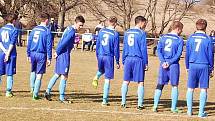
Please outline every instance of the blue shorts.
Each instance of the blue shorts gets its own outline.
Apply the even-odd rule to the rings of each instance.
[[[38,74],[44,74],[46,71],[46,62],[47,58],[45,53],[41,53],[31,52],[30,56],[31,60],[31,72],[36,72]]]
[[[143,59],[142,59],[138,57],[126,57],[124,65],[124,80],[127,81],[142,82],[144,82],[145,70],[145,65]]]
[[[2,52],[0,52],[0,75],[5,75],[5,74],[9,76],[11,76],[15,74],[16,74],[16,56],[10,56],[10,57],[8,62],[4,62],[5,54]]]
[[[105,79],[113,79],[114,77],[114,58],[110,56],[99,56],[98,59],[98,68],[99,72],[100,72],[105,75]]]
[[[187,81],[188,88],[194,88],[192,89],[200,87],[201,88],[209,88],[209,66],[205,64],[196,64],[190,63],[188,74],[188,83]]]
[[[64,53],[63,53],[57,56],[59,57],[56,58],[55,73],[64,75],[68,75],[70,66],[70,53],[66,52]]]
[[[172,64],[169,66],[170,67],[166,69],[162,68],[162,64],[160,64],[159,73],[158,80],[158,84],[165,85],[167,85],[169,81],[169,79],[172,86],[177,86],[179,83],[180,67],[180,65],[178,64]]]

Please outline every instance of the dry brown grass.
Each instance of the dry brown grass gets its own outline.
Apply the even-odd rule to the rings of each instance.
[[[186,116],[186,103],[185,99],[186,95],[186,75],[184,63],[184,58],[181,59],[181,74],[179,90],[179,108],[184,112],[181,114],[170,114],[170,102],[171,87],[167,85],[164,89],[159,106],[159,113],[153,113],[151,110],[153,103],[153,96],[156,83],[159,62],[157,57],[149,56],[149,70],[146,74],[145,83],[145,105],[146,109],[139,111],[136,110],[137,100],[136,94],[137,90],[137,85],[134,83],[130,83],[127,101],[128,109],[120,109],[121,93],[121,85],[123,76],[123,72],[122,68],[115,71],[115,79],[111,82],[110,101],[111,106],[107,107],[101,107],[103,81],[103,77],[99,82],[99,88],[97,89],[92,88],[91,81],[97,70],[97,64],[94,52],[86,52],[74,51],[72,54],[72,64],[66,91],[67,97],[75,103],[69,104],[62,104],[58,102],[58,82],[53,89],[53,101],[47,101],[43,99],[38,101],[32,101],[29,91],[29,76],[30,64],[26,60],[26,47],[22,48],[18,48],[17,73],[15,76],[14,88],[13,89],[15,96],[12,98],[7,98],[4,96],[5,84],[5,76],[3,79],[3,84],[1,85],[0,108],[0,120],[23,120],[21,121],[38,120],[78,120],[84,121],[86,120],[99,121],[118,120],[116,121],[127,120],[146,120],[150,121],[165,120],[169,121],[170,120],[202,120],[196,117],[198,109],[198,104],[199,90],[195,91],[194,106],[194,114],[196,115],[190,118]],[[215,120],[215,83],[213,78],[210,87],[208,101],[206,109],[210,116],[204,120]],[[42,95],[46,88],[50,78],[52,77],[55,62],[53,60],[51,67],[47,67],[47,73],[45,74],[42,82],[41,93]]]

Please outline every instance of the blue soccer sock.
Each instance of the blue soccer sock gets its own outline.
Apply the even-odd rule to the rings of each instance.
[[[128,90],[128,84],[124,82],[123,83],[121,89],[122,100],[121,104],[126,104],[126,97]]]
[[[159,101],[162,94],[162,90],[157,89],[155,90],[154,99],[154,107],[157,108],[158,106]]]
[[[49,95],[51,91],[56,82],[59,77],[59,75],[55,75],[57,74],[53,75],[53,76],[50,80],[46,91]]]
[[[103,74],[99,71],[97,71],[96,76],[98,80],[102,75]]]
[[[207,98],[207,92],[204,90],[205,91],[201,90],[200,94],[200,98],[199,109],[199,113],[200,115],[204,113],[204,109],[206,104]]]
[[[40,90],[41,84],[41,80],[36,79],[34,89],[34,96],[38,96],[38,94]]]
[[[7,76],[7,92],[11,92],[13,84],[13,76]]]
[[[143,106],[144,96],[144,86],[142,85],[138,85],[138,106]]]
[[[172,92],[171,96],[172,100],[171,108],[172,110],[176,110],[177,103],[178,99],[178,87],[172,87]]]
[[[31,72],[30,75],[30,85],[32,92],[34,90],[34,86],[36,78],[36,73],[35,72]]]
[[[59,87],[60,99],[61,101],[65,100],[65,94],[66,84],[66,80],[64,79],[63,78],[60,82]]]
[[[0,85],[2,83],[1,74],[0,76]]]
[[[187,105],[188,111],[186,111],[190,114],[192,114],[192,109],[193,95],[193,91],[189,91],[189,90],[188,88],[186,96],[187,100]]]
[[[108,98],[110,86],[110,80],[109,79],[105,79],[105,81],[103,89],[103,103],[108,103]]]

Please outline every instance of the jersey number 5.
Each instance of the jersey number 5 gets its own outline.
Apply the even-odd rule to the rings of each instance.
[[[9,40],[9,35],[8,31],[3,30],[1,34],[2,40],[2,42],[7,43]]]
[[[40,31],[35,31],[33,38],[33,42],[37,43],[39,39]]]
[[[164,50],[170,52],[171,50],[172,40],[171,39],[167,39],[165,42],[165,46]]]

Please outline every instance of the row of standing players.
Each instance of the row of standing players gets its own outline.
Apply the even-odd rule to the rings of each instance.
[[[203,19],[199,19],[196,23],[196,27],[197,31],[188,38],[186,45],[186,58],[185,60],[188,73],[187,92],[187,113],[190,117],[192,114],[192,102],[194,89],[199,87],[201,88],[199,110],[198,117],[205,117],[208,115],[204,110],[207,99],[207,90],[209,87],[209,77],[213,75],[214,60],[213,57],[213,47],[211,39],[206,33],[207,21]],[[121,107],[126,109],[126,97],[130,81],[138,82],[138,104],[137,108],[140,110],[144,109],[143,103],[144,99],[144,81],[145,73],[148,69],[148,59],[145,27],[146,27],[146,19],[142,16],[137,16],[135,19],[135,26],[124,33],[124,42],[122,58],[122,63],[124,66],[124,79],[121,90],[122,98]],[[180,72],[179,62],[183,47],[183,40],[180,36],[184,25],[178,21],[174,21],[170,29],[171,31],[167,34],[161,36],[158,45],[158,50],[157,50],[160,62],[158,81],[154,96],[154,102],[153,111],[158,112],[158,105],[162,92],[164,86],[170,81],[172,88],[171,99],[172,97],[171,112],[177,113],[181,111],[177,107],[179,78]],[[27,50],[28,59],[31,63],[30,85],[33,100],[40,100],[39,93],[42,77],[46,70],[46,64],[48,67],[51,63],[52,55],[52,46],[51,31],[46,27],[49,21],[49,15],[43,12],[40,16],[41,23],[33,29],[29,36]],[[109,106],[108,98],[110,86],[110,80],[114,78],[114,59],[115,57],[117,69],[120,68],[119,58],[120,54],[119,45],[119,34],[115,31],[115,27],[117,24],[117,17],[110,17],[108,20],[108,26],[100,30],[98,36],[96,43],[96,54],[98,62],[98,70],[92,82],[93,87],[97,87],[99,78],[104,74],[105,78],[103,93],[103,99],[102,106]],[[61,77],[61,80],[59,86],[59,100],[63,103],[72,103],[65,98],[65,90],[70,64],[70,53],[73,47],[76,30],[80,29],[85,23],[83,16],[77,16],[75,19],[74,25],[67,27],[63,34],[61,39],[58,44],[53,57],[56,59],[55,72],[49,83],[46,91],[44,95],[47,100],[51,100],[51,90],[57,80]],[[7,84],[6,97],[13,97],[12,89],[13,81],[13,76],[16,72],[16,50],[15,45],[17,37],[17,31],[12,23],[15,19],[13,14],[8,14],[5,19],[7,24],[0,29],[0,75],[7,75]]]

